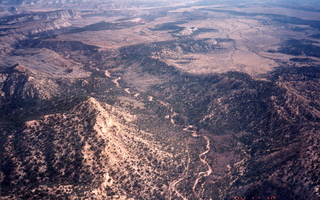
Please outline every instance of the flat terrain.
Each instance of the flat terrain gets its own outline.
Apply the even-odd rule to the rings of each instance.
[[[274,52],[281,47],[281,43],[290,38],[301,40],[310,39],[310,36],[318,31],[308,24],[295,24],[294,22],[282,23],[275,20],[281,17],[291,17],[300,18],[304,20],[311,20],[320,19],[320,14],[316,12],[288,9],[280,7],[276,7],[269,8],[257,6],[250,6],[241,8],[220,6],[190,6],[186,8],[171,8],[166,16],[158,16],[153,22],[146,19],[140,24],[131,27],[113,30],[87,31],[78,33],[59,35],[56,39],[63,40],[76,40],[101,47],[103,49],[116,49],[127,46],[149,43],[166,42],[171,43],[178,42],[183,43],[184,39],[204,40],[216,47],[205,51],[197,52],[196,46],[188,52],[184,51],[178,48],[163,48],[159,51],[152,52],[155,57],[186,72],[199,74],[212,73],[219,73],[232,70],[245,72],[251,75],[255,75],[264,74],[285,63],[293,64],[289,59],[296,58],[310,58],[317,64],[320,60],[316,57],[311,57],[303,55],[297,55],[295,56]],[[70,22],[74,25],[96,23],[102,21],[111,22],[116,19],[101,15],[102,16],[87,16],[81,19]],[[141,14],[149,14],[153,11],[145,10],[140,10],[136,13],[137,17],[130,20],[135,21],[144,20]],[[296,65],[303,65],[303,63],[293,63]],[[319,39],[311,39],[318,43]],[[299,31],[301,29],[305,30],[303,32]]]
[[[78,8],[79,17],[72,18],[63,23],[63,27],[69,27],[70,31],[63,31],[50,41],[77,41],[85,44],[97,46],[103,51],[116,52],[120,49],[134,45],[153,45],[159,46],[148,52],[152,58],[160,60],[185,72],[196,74],[219,73],[230,71],[239,71],[247,73],[255,77],[265,74],[282,65],[303,66],[307,63],[301,61],[307,60],[309,65],[314,65],[320,62],[319,56],[309,55],[303,52],[297,53],[285,53],[279,49],[288,48],[283,46],[288,39],[300,41],[309,41],[315,46],[319,46],[320,39],[310,36],[318,34],[317,20],[320,20],[320,12],[272,6],[252,5],[231,6],[221,5],[210,5],[202,6],[182,3],[159,8],[153,7],[129,7],[125,9],[116,9],[101,5],[100,10],[93,7],[86,9],[82,7]],[[57,9],[58,8],[29,7],[23,8],[40,12]],[[6,54],[2,54],[2,65],[12,66],[12,58],[7,59]],[[23,58],[13,57],[26,66],[31,60],[20,54]],[[31,57],[33,64],[43,60],[43,54]],[[18,35],[7,40],[14,42],[19,39]],[[4,41],[3,48],[9,49]],[[6,24],[3,29],[9,28]],[[6,41],[5,36],[1,40]],[[193,40],[192,44],[187,42]]]

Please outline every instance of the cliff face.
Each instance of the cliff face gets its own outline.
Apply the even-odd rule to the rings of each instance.
[[[80,17],[77,12],[76,12],[72,10],[58,10],[56,11],[47,12],[29,13],[23,13],[16,15],[1,18],[1,22],[7,24],[20,23],[28,21],[46,20],[63,19],[75,19]]]
[[[27,23],[20,27],[15,29],[11,29],[3,33],[3,34],[7,35],[12,34],[19,34],[29,36],[27,35],[32,35],[37,34],[43,32],[50,31],[63,28],[69,27],[72,25],[67,21],[62,19],[59,19],[48,22],[38,22],[34,23],[34,22]]]
[[[26,39],[30,36],[33,36],[37,34],[44,33],[69,27],[72,25],[67,20],[74,19],[81,17],[74,11],[70,10],[59,10],[59,11],[36,13],[28,14],[30,13],[22,13],[22,14],[3,17],[0,20],[1,25],[7,28],[3,28],[0,32],[1,36],[0,41],[0,47],[2,52],[9,52],[13,45],[14,45],[21,41]]]

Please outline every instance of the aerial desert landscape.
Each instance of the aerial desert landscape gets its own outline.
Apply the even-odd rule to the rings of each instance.
[[[0,5],[0,200],[27,199],[61,199],[132,200],[136,199],[211,200],[255,199],[320,200],[320,3],[312,0],[269,1],[225,0],[214,1],[162,0],[9,0],[1,0]]]

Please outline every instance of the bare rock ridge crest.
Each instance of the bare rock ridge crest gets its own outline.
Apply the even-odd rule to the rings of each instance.
[[[34,120],[25,122],[24,129],[20,136],[23,140],[24,149],[16,149],[13,143],[14,138],[7,140],[5,156],[8,160],[3,165],[13,162],[17,164],[17,168],[12,169],[11,180],[10,184],[19,184],[32,181],[32,185],[22,187],[20,191],[17,190],[13,193],[24,195],[30,192],[32,196],[40,198],[41,194],[48,196],[55,194],[59,191],[64,195],[70,196],[74,195],[101,199],[106,198],[112,198],[113,194],[121,194],[122,198],[138,194],[142,191],[149,192],[157,183],[169,178],[164,171],[157,171],[163,167],[169,167],[167,161],[171,159],[172,155],[166,152],[151,139],[142,138],[150,133],[139,132],[136,128],[129,125],[135,118],[125,111],[98,101],[92,97],[65,113],[47,115],[38,120]],[[128,192],[127,187],[131,187],[134,182],[141,190]],[[142,160],[150,156],[157,165]],[[145,198],[152,198],[152,194],[146,194]],[[15,157],[18,150],[22,157]],[[160,191],[153,191],[160,194]],[[16,176],[21,177],[16,180]],[[132,176],[136,179],[131,180]],[[80,192],[75,193],[76,189]],[[50,186],[46,185],[51,182]]]

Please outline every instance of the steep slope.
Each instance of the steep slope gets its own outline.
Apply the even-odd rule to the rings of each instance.
[[[75,19],[80,18],[79,14],[76,11],[72,10],[55,10],[57,11],[43,12],[37,12],[33,13],[27,12],[15,15],[10,16],[8,17],[4,17],[0,18],[1,24],[12,24],[25,22],[30,21],[50,20],[61,19]]]
[[[60,195],[83,197],[92,197],[98,199],[108,198],[167,199],[229,199],[233,197],[276,197],[282,199],[315,199],[319,197],[318,190],[319,156],[317,152],[319,142],[318,138],[319,122],[319,69],[315,67],[293,68],[281,68],[268,76],[266,81],[252,79],[249,75],[237,72],[229,72],[224,74],[196,75],[186,74],[154,58],[139,60],[134,56],[135,51],[119,54],[115,63],[122,68],[110,69],[112,74],[105,72],[105,66],[97,66],[96,70],[106,74],[93,73],[89,78],[47,78],[37,75],[37,71],[18,65],[3,71],[3,97],[2,110],[8,113],[16,113],[19,123],[2,123],[2,184],[3,195],[12,198],[39,198],[41,194],[48,198],[56,198]],[[31,99],[38,101],[32,108],[36,108],[43,103],[54,105],[44,107],[47,111],[37,112],[26,119],[29,105],[26,101],[19,104],[10,112],[13,100]],[[30,96],[28,91],[43,91],[36,87],[38,80],[53,81],[56,85],[55,90],[44,90],[52,94],[50,98],[39,95]],[[96,96],[99,101],[93,98],[83,101],[75,96]],[[61,94],[70,94],[69,102],[67,102]],[[23,158],[29,155],[37,155],[39,159]],[[40,88],[45,88],[46,84],[38,84]],[[8,115],[3,115],[4,120],[8,120]],[[11,193],[8,188],[16,188]],[[109,105],[98,101],[110,102]],[[57,108],[62,105],[68,108]],[[30,77],[36,78],[30,82]],[[23,186],[27,181],[29,186]]]
[[[218,199],[229,199],[233,197],[250,198],[266,198],[274,196],[280,199],[319,199],[318,189],[319,185],[317,173],[319,173],[319,154],[315,152],[319,145],[318,136],[320,127],[319,76],[319,67],[282,67],[267,76],[268,80],[255,80],[245,73],[233,72],[200,76],[181,73],[173,67],[152,58],[142,60],[136,60],[135,65],[127,65],[124,77],[126,84],[139,91],[145,91],[162,103],[158,111],[159,116],[167,117],[176,125],[182,127],[192,127],[193,135],[207,139],[207,149],[201,157],[203,164],[210,163],[208,169],[202,168],[202,176],[197,179],[190,178],[180,182],[180,191],[184,191],[187,198]],[[139,80],[141,77],[150,78],[149,85]],[[126,58],[135,59],[134,53],[128,55],[124,54]],[[191,193],[195,193],[195,196],[187,196]]]
[[[10,51],[13,45],[19,42],[19,41],[27,39],[29,36],[33,36],[37,34],[58,30],[72,26],[67,20],[75,19],[80,17],[76,11],[70,10],[59,10],[57,11],[48,12],[30,13],[24,13],[17,15],[7,16],[0,18],[1,37],[0,40],[0,53],[4,53]]]
[[[57,85],[52,81],[48,79],[42,78],[36,78],[36,71],[30,69],[20,64],[17,64],[11,68],[7,68],[4,74],[8,74],[7,75],[6,79],[1,83],[2,87],[2,91],[5,99],[37,99],[35,98],[44,99],[50,99],[53,95],[57,95]]]
[[[88,82],[91,78],[89,77],[90,73],[85,73],[85,77],[77,77],[79,71],[81,75],[81,70],[76,72],[69,68],[70,71],[66,71],[69,69],[64,68],[60,69],[57,67],[52,68],[56,71],[50,71],[53,69],[43,67],[37,70],[29,68],[21,64],[17,64],[12,67],[5,68],[1,73],[3,78],[0,84],[2,96],[2,100],[24,100],[28,99],[43,100],[49,100],[55,97],[59,97],[62,93],[67,92],[66,96],[78,95],[82,94],[82,95],[93,92],[95,89],[104,90],[98,86],[92,86],[93,83]],[[105,82],[105,88],[108,88],[111,83],[111,80],[105,79],[100,78],[95,80]],[[72,88],[71,85],[78,86],[82,86]],[[42,69],[43,70],[47,70],[47,73],[43,73]],[[52,76],[52,75],[56,73],[56,76]]]
[[[317,152],[319,145],[319,131],[320,126],[319,121],[320,117],[319,102],[319,68],[310,67],[308,68],[302,68],[284,69],[275,74],[277,85],[285,91],[281,96],[271,96],[272,104],[267,118],[263,120],[254,128],[257,130],[261,129],[258,134],[242,138],[243,148],[248,154],[248,160],[240,164],[236,167],[238,171],[242,171],[242,174],[234,184],[233,187],[239,196],[275,196],[281,199],[318,199],[320,195],[319,192],[319,178],[317,174],[319,173],[319,152]]]
[[[205,199],[229,199],[233,196],[241,198],[265,198],[274,196],[280,199],[315,199],[319,198],[318,188],[319,158],[317,151],[319,143],[318,137],[320,125],[319,94],[319,68],[310,67],[306,68],[287,68],[283,70],[275,71],[273,81],[259,81],[251,79],[248,75],[236,72],[232,72],[222,75],[214,75],[201,77],[193,76],[184,76],[171,82],[154,87],[154,94],[165,99],[170,104],[176,114],[173,119],[176,123],[185,124],[191,124],[199,129],[202,134],[206,135],[211,142],[211,150],[207,159],[214,172],[203,180],[203,192],[197,197]],[[227,170],[221,173],[220,169],[222,162]],[[220,193],[211,188],[221,188]]]
[[[174,174],[175,169],[173,165],[175,156],[171,153],[164,151],[162,146],[155,140],[152,134],[139,130],[134,124],[135,116],[131,115],[124,110],[99,102],[93,98],[89,98],[88,100],[76,106],[68,112],[44,116],[38,120],[27,121],[20,130],[8,132],[2,130],[1,172],[4,181],[1,182],[2,194],[12,199],[23,198],[42,198],[51,199],[62,198],[67,196],[73,199],[77,197],[99,199],[127,198],[150,199],[155,197],[164,198],[166,187]]]

